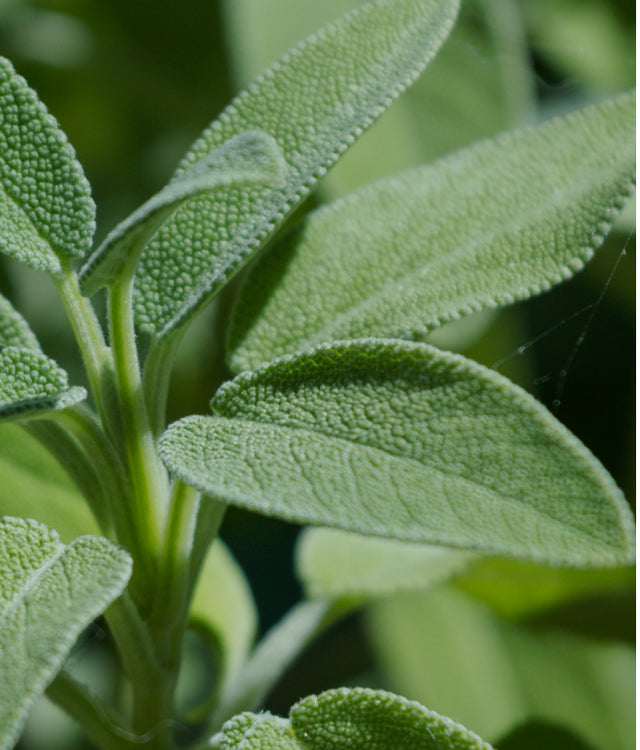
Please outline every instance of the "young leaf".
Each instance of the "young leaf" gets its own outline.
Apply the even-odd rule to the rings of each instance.
[[[69,387],[67,374],[52,360],[44,355],[29,349],[8,346],[0,350],[0,421],[11,420],[18,420],[42,416],[51,411],[66,408],[86,398],[86,391],[79,387]]]
[[[502,620],[485,607],[458,591],[448,587],[419,593],[407,594],[381,601],[370,608],[367,623],[372,645],[388,681],[394,689],[431,706],[439,712],[454,716],[474,731],[495,742],[512,729],[530,719],[539,719],[576,731],[595,750],[634,750],[635,705],[634,686],[635,664],[633,648],[627,644],[599,642],[569,634],[531,630]]]
[[[60,269],[60,259],[82,256],[90,246],[95,227],[95,208],[88,183],[71,147],[59,126],[21,76],[17,75],[9,61],[0,56],[0,250],[33,268],[56,274]]]
[[[439,715],[416,703],[384,691],[359,688],[342,688],[327,691],[317,696],[309,696],[293,706],[290,713],[292,729],[309,750],[416,750],[491,750],[490,746],[476,735],[450,719]]]
[[[243,713],[233,718],[224,725],[219,744],[220,750],[275,750],[304,750],[293,735],[288,721],[267,712],[259,714]]]
[[[296,571],[305,588],[306,596],[312,598],[337,598],[352,597],[369,599],[404,590],[420,589],[450,579],[466,569],[478,556],[473,553],[452,549],[363,536],[334,529],[306,529],[298,538],[296,546]]]
[[[225,188],[256,184],[281,186],[286,169],[281,150],[271,136],[261,131],[248,131],[240,134],[205,156],[180,174],[159,193],[151,198],[111,232],[82,268],[80,275],[81,288],[84,294],[90,295],[111,280],[125,264],[134,265],[140,252],[159,228],[185,202],[198,196]]]
[[[60,668],[79,634],[98,615],[123,591],[131,572],[131,559],[125,551],[104,538],[84,536],[65,547],[54,531],[34,521],[5,517],[0,523],[0,674],[0,750],[7,750],[12,747],[24,723],[28,710]]]
[[[258,128],[270,132],[282,149],[288,165],[284,188],[277,190],[248,188],[195,199],[184,206],[159,231],[143,253],[137,279],[137,315],[141,327],[161,338],[191,318],[269,237],[334,162],[418,75],[434,55],[451,28],[457,11],[458,0],[379,0],[367,3],[302,42],[264,73],[222,113],[221,117],[206,130],[184,159],[178,175],[231,137],[247,129]]]
[[[4,296],[0,294],[0,347],[11,346],[41,351],[40,344],[28,324],[24,319],[13,307],[9,301]]]
[[[635,94],[627,94],[529,129],[508,133],[458,152],[438,162],[378,181],[314,213],[251,270],[232,320],[229,342],[233,370],[249,369],[276,356],[326,341],[372,336],[417,338],[446,322],[481,309],[506,304],[535,295],[579,271],[600,244],[634,185]]]
[[[214,417],[190,417],[173,424],[160,441],[160,452],[168,468],[185,482],[226,502],[297,523],[332,526],[369,535],[472,549],[561,564],[604,566],[627,562],[633,558],[633,521],[623,495],[597,460],[532,397],[496,373],[461,357],[421,344],[370,339],[318,347],[312,352],[283,358],[239,377],[222,387],[212,402]]]

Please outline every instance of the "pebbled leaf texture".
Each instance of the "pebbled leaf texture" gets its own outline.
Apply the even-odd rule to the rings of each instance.
[[[160,441],[160,452],[170,471],[202,491],[236,505],[293,522],[335,527],[368,535],[465,548],[560,564],[609,566],[633,560],[633,523],[629,508],[610,476],[581,443],[532,397],[501,376],[462,357],[423,344],[370,339],[322,346],[308,353],[284,357],[224,385],[212,401],[213,417],[189,417],[172,425]]]
[[[356,688],[340,688],[305,698],[293,706],[290,713],[292,729],[308,750],[421,750],[491,750],[490,746],[476,735],[450,719],[439,715],[414,702],[385,691]]]
[[[83,536],[66,546],[61,543],[56,532],[35,521],[5,517],[0,522],[0,675],[0,750],[9,750],[17,738],[31,706],[59,670],[75,641],[84,628],[112,602],[124,589],[131,573],[131,559],[125,551],[104,538]]]
[[[134,265],[141,251],[158,229],[185,202],[200,195],[221,189],[254,184],[281,186],[287,168],[280,149],[272,137],[261,131],[247,131],[233,138],[189,167],[159,193],[151,198],[112,231],[83,267],[80,274],[81,288],[85,294],[90,295],[115,277],[125,264]]]
[[[176,173],[176,177],[228,139],[242,131],[257,128],[268,131],[280,145],[288,165],[284,188],[276,190],[249,188],[191,201],[163,226],[143,253],[137,279],[137,317],[141,328],[161,338],[191,318],[270,236],[346,149],[422,71],[447,36],[457,13],[458,0],[378,0],[365,4],[301,42],[264,73],[226,109],[193,146]]]
[[[17,74],[9,61],[0,56],[0,250],[33,268],[55,274],[60,270],[60,260],[82,256],[89,249],[95,229],[95,208],[88,183],[71,147],[60,127],[22,77]]]
[[[82,387],[69,387],[67,374],[53,360],[38,352],[13,346],[8,346],[0,350],[0,421],[9,420],[20,420],[43,415],[53,410],[66,408],[86,398],[86,392]]]
[[[229,336],[230,364],[235,371],[251,368],[276,356],[329,341],[372,336],[418,338],[447,322],[479,310],[507,304],[539,293],[577,273],[600,245],[633,188],[635,169],[635,96],[633,92],[534,127],[510,132],[460,151],[437,162],[374,183],[315,212],[251,269],[233,314]]]
[[[267,712],[259,714],[243,713],[233,718],[224,725],[219,746],[221,750],[281,750],[304,750],[293,735],[288,721]]]
[[[0,294],[0,347],[12,346],[16,347],[29,349],[37,351],[41,351],[40,345],[35,335],[21,314],[15,310],[9,300]]]

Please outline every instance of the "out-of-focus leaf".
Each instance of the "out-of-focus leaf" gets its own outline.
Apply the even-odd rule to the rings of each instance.
[[[131,572],[131,559],[123,549],[104,538],[85,536],[78,538],[68,546],[62,544],[56,532],[34,521],[5,517],[0,523],[0,674],[0,749],[7,750],[13,746],[32,704],[59,670],[75,641],[84,628],[112,602],[125,588]]]
[[[8,59],[0,58],[0,217],[0,250],[33,268],[55,273],[60,270],[60,259],[82,256],[89,248],[95,228],[95,208],[88,183],[71,147],[59,126],[21,76],[17,75]]]
[[[0,350],[0,421],[18,420],[42,416],[51,411],[66,408],[86,398],[86,391],[82,388],[69,386],[67,375],[55,362],[44,355],[29,349],[8,346]]]
[[[163,226],[143,252],[137,278],[137,314],[140,327],[162,338],[192,317],[275,231],[288,214],[301,202],[321,176],[357,138],[419,74],[435,54],[451,29],[457,12],[458,0],[381,0],[369,2],[301,42],[263,74],[225,110],[194,145],[179,168],[178,175],[233,136],[248,129],[259,128],[271,133],[282,149],[289,168],[285,178],[285,187],[277,190],[250,188],[235,190],[190,201]]]
[[[21,427],[14,424],[1,424],[0,429],[0,515],[15,516],[34,519],[56,529],[65,544],[83,534],[99,534],[99,528],[86,502],[74,484],[58,463],[41,444]]]
[[[598,643],[568,634],[535,632],[502,620],[482,605],[454,589],[432,589],[418,594],[407,594],[375,604],[370,610],[369,625],[372,643],[393,688],[442,712],[454,717],[492,742],[532,717],[569,728],[599,750],[631,750],[634,746],[634,652],[629,646],[616,643]]]
[[[257,632],[257,612],[250,588],[243,572],[228,549],[218,538],[211,547],[204,562],[195,590],[189,615],[191,624],[205,631],[208,636],[213,639],[219,653],[222,666],[223,676],[218,678],[226,681],[233,676],[245,661]]]
[[[37,351],[41,351],[39,343],[35,335],[25,320],[13,307],[9,301],[4,296],[0,294],[0,348],[8,346],[30,349]]]
[[[189,417],[172,425],[160,441],[160,453],[169,469],[185,482],[226,502],[297,523],[330,526],[369,535],[473,549],[534,560],[583,566],[612,566],[634,559],[633,520],[627,503],[609,475],[585,447],[538,402],[503,377],[464,358],[423,344],[370,339],[323,346],[304,354],[284,357],[239,377],[222,387],[212,402],[214,417]]]
[[[635,169],[635,94],[628,94],[527,129],[502,135],[429,165],[374,183],[314,213],[251,269],[236,307],[229,334],[230,362],[235,371],[248,369],[281,354],[333,340],[370,336],[417,337],[465,314],[531,297],[573,275],[592,257],[633,188]]]
[[[281,186],[286,169],[281,150],[271,136],[261,131],[247,131],[235,137],[198,161],[180,174],[159,193],[151,198],[112,231],[83,267],[80,274],[81,289],[89,296],[116,276],[123,266],[135,264],[138,255],[161,225],[169,219],[182,204],[198,196],[215,191],[246,185],[264,185]]]

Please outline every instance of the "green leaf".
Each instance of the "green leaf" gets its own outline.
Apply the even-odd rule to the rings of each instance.
[[[4,296],[0,294],[0,347],[11,346],[41,351],[40,344],[28,324],[24,319],[13,307],[9,301]]]
[[[18,424],[0,424],[0,515],[15,516],[34,519],[56,529],[64,542],[68,543],[82,534],[96,534],[100,531],[86,502],[75,485],[59,464],[39,442],[31,436]]]
[[[474,734],[452,720],[428,710],[419,704],[384,691],[359,688],[328,690],[318,696],[309,696],[293,706],[290,713],[293,730],[309,750],[416,750],[490,750],[490,746]]]
[[[465,0],[455,27],[429,68],[428,75],[422,76],[372,128],[356,143],[322,182],[322,194],[336,197],[372,180],[430,160],[454,149],[529,120],[532,113],[532,82],[519,15],[520,8],[509,0]],[[223,4],[234,76],[237,83],[244,86],[299,38],[359,4],[358,0],[238,0],[227,0]]]
[[[60,260],[82,256],[90,247],[95,227],[95,208],[88,183],[69,143],[57,123],[21,76],[17,75],[9,61],[0,56],[0,250],[31,267],[54,274],[60,271]]]
[[[562,564],[602,566],[620,564],[633,559],[633,520],[623,496],[605,470],[578,440],[529,395],[498,374],[463,358],[423,344],[373,339],[322,346],[309,353],[285,357],[239,377],[222,387],[211,403],[215,417],[190,417],[173,424],[160,441],[160,452],[168,468],[183,481],[226,502],[297,523],[330,526],[369,535],[473,549]]]
[[[632,189],[634,177],[635,94],[627,94],[535,127],[502,135],[434,163],[377,182],[315,212],[252,269],[239,298],[229,335],[230,363],[235,370],[247,369],[281,354],[327,341],[372,336],[416,338],[447,322],[481,309],[496,307],[535,295],[578,272],[599,246]]]
[[[233,138],[202,158],[186,170],[182,172],[159,193],[150,199],[112,231],[83,267],[80,274],[80,280],[83,293],[90,295],[115,277],[125,264],[132,267],[145,246],[161,225],[167,221],[181,205],[187,201],[203,194],[244,185],[260,184],[264,185],[281,186],[286,169],[281,150],[271,136],[261,131],[247,131]]]
[[[368,621],[368,630],[373,648],[391,687],[446,714],[454,716],[466,726],[494,742],[515,727],[533,718],[569,728],[598,750],[630,750],[634,747],[635,701],[634,686],[635,662],[633,649],[626,644],[597,642],[567,633],[535,631],[502,620],[485,607],[458,591],[446,588],[392,598],[372,605]]]
[[[304,698],[290,709],[290,722],[267,713],[255,714],[245,713],[235,717],[225,724],[219,742],[220,750],[331,750],[443,750],[491,750],[490,746],[474,734],[452,720],[437,714],[416,703],[385,691],[356,688],[340,688]]]
[[[24,419],[43,416],[51,411],[66,408],[86,398],[86,391],[79,387],[69,387],[67,374],[51,359],[37,352],[12,346],[8,346],[0,350],[0,421]]]
[[[192,317],[274,232],[336,160],[416,77],[433,57],[454,23],[458,0],[379,0],[367,3],[299,44],[253,83],[203,134],[184,159],[179,173],[239,132],[257,127],[270,133],[282,148],[288,167],[284,188],[277,190],[249,188],[197,199],[184,206],[159,231],[143,253],[137,279],[137,313],[140,326],[162,338]]]
[[[419,590],[451,580],[459,588],[490,605],[493,610],[506,617],[520,619],[539,613],[554,606],[594,595],[628,592],[634,588],[635,578],[633,566],[601,569],[579,569],[553,567],[502,558],[490,558],[458,550],[369,537],[331,529],[305,529],[298,539],[296,547],[296,570],[309,598],[319,598],[368,600],[403,591]]]
[[[305,595],[310,598],[356,598],[371,599],[400,591],[425,588],[435,583],[448,580],[467,567],[478,558],[476,554],[453,549],[364,536],[334,529],[306,529],[298,538],[296,546],[296,571],[305,588]]]
[[[221,680],[227,681],[234,675],[246,660],[256,635],[258,618],[255,604],[249,585],[243,572],[231,553],[219,538],[215,540],[205,559],[196,587],[189,614],[190,624],[205,631],[208,636],[213,639],[221,658],[223,676]]]
[[[0,523],[0,674],[0,750],[9,750],[15,742],[31,706],[59,670],[80,632],[123,591],[131,572],[131,559],[125,551],[104,538],[84,536],[77,539],[68,546],[62,544],[56,532],[34,521],[5,517]]]

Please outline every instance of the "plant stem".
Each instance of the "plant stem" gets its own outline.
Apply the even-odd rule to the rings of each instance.
[[[160,342],[155,341],[151,344],[144,367],[144,378],[143,385],[146,402],[149,410],[151,430],[154,436],[158,437],[165,425],[165,415],[173,361],[181,339],[181,334],[170,334]]]

